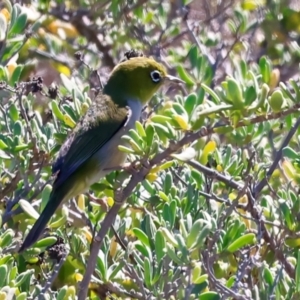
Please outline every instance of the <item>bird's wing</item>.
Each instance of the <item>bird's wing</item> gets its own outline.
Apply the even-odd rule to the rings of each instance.
[[[102,100],[98,103],[93,103],[85,116],[78,124],[71,135],[62,147],[57,161],[53,166],[53,171],[58,173],[55,182],[55,187],[58,188],[62,184],[84,163],[103,147],[119,130],[125,126],[127,121],[131,114],[130,107],[120,107],[108,99],[106,97],[104,104]],[[107,109],[108,101],[110,101],[110,110]],[[105,95],[101,95],[103,98]]]

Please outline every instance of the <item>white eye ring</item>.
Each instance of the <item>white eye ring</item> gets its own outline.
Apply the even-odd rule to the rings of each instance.
[[[151,78],[153,82],[157,83],[161,81],[161,75],[159,71],[155,70],[156,71],[152,71],[150,74]]]

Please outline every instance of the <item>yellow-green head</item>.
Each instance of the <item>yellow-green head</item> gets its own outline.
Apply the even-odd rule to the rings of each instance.
[[[121,101],[124,99],[138,100],[144,104],[149,100],[166,81],[172,81],[178,83],[182,82],[181,80],[175,77],[168,75],[164,66],[157,62],[152,58],[140,57],[135,57],[118,64],[113,70],[108,81],[103,90],[104,94],[108,94],[116,101]]]

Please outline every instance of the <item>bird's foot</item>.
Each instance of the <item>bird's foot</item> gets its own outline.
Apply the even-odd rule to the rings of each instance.
[[[126,163],[123,165],[123,169],[127,172],[132,175],[138,172],[142,169],[147,169],[151,166],[150,165],[148,158],[142,158],[141,160],[137,160],[130,163]]]

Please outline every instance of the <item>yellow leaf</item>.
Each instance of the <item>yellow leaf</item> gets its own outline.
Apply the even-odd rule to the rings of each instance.
[[[85,209],[85,198],[83,194],[80,194],[78,197],[77,204],[78,202],[78,207],[82,210],[84,211]]]
[[[150,173],[146,175],[146,179],[150,181],[150,182],[154,182],[158,177],[159,176],[155,173]]]
[[[69,68],[66,66],[60,63],[54,62],[53,61],[53,65],[56,70],[60,73],[65,74],[63,75],[69,76],[71,75],[71,71],[70,68]]]
[[[0,290],[0,300],[6,300],[7,298],[6,293],[5,292],[1,292]]]
[[[242,8],[245,10],[252,11],[257,9],[261,6],[265,5],[266,1],[264,0],[244,0],[242,3]]]
[[[74,120],[68,115],[65,114],[64,117],[64,123],[68,126],[72,128],[74,128],[76,124]]]
[[[233,192],[228,195],[229,200],[231,200],[231,201],[236,199],[236,193]]]
[[[14,63],[9,63],[7,66],[8,74],[9,72],[9,77],[11,77],[16,67],[17,67],[17,63],[13,62]]]
[[[107,196],[106,201],[109,207],[112,207],[114,203],[114,199],[112,197],[108,197]]]
[[[76,29],[72,24],[58,20],[53,20],[47,27],[47,28],[51,33],[59,35],[61,37],[65,36],[67,38],[76,38],[78,35],[78,33]]]
[[[223,168],[219,163],[216,168],[217,171],[219,172],[223,172]]]
[[[91,233],[88,227],[83,227],[82,229],[87,240],[87,241],[91,243],[92,242],[92,238],[93,238]]]
[[[181,129],[185,130],[189,130],[190,128],[190,127],[187,120],[184,117],[180,115],[174,115],[173,118],[178,124],[179,125]]]
[[[3,8],[0,12],[4,17],[5,17],[6,21],[10,21],[11,16],[9,12],[6,8]]]
[[[208,156],[215,151],[216,147],[217,146],[215,141],[210,141],[204,146],[201,157],[200,158],[200,163],[204,164],[205,165],[207,164],[208,160]]]
[[[295,179],[295,175],[296,171],[291,162],[287,160],[284,160],[282,163],[282,167],[286,176],[291,180]]]
[[[118,249],[118,242],[117,244],[116,240],[114,236],[111,241],[110,248],[110,253],[111,257],[115,257],[117,249]]]
[[[74,275],[75,279],[77,282],[82,281],[83,277],[83,275],[79,273],[75,273]]]

